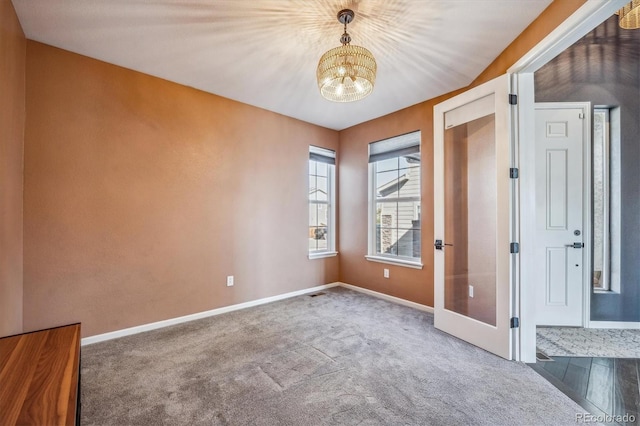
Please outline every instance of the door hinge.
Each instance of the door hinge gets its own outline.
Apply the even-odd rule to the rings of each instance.
[[[509,104],[512,105],[517,105],[517,95],[515,94],[509,94]]]
[[[519,253],[519,243],[517,242],[513,242],[511,243],[510,244],[510,253],[515,254]]]
[[[518,179],[519,177],[519,169],[517,168],[510,168],[509,170],[509,174],[511,179]]]
[[[517,317],[512,317],[510,320],[510,328],[519,328],[519,318]]]
[[[584,113],[579,113],[579,119],[584,119],[585,117]]]

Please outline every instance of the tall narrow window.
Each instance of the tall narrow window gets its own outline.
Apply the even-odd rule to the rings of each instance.
[[[593,279],[594,289],[601,290],[610,290],[609,266],[609,193],[609,146],[610,142],[609,131],[609,109],[594,109],[593,154]]]
[[[309,223],[308,234],[310,259],[336,255],[335,248],[335,151],[317,147],[310,145],[309,156]]]
[[[620,246],[622,230],[620,226],[622,209],[621,188],[621,158],[620,135],[620,107],[596,107],[594,111],[593,130],[592,186],[593,206],[593,262],[592,266],[593,282],[594,291],[620,292]]]
[[[421,180],[420,131],[418,131],[369,144],[370,196],[369,231],[369,251],[367,259],[375,261],[394,263],[421,268]]]

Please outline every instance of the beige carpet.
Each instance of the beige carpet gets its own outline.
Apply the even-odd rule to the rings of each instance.
[[[585,411],[524,364],[504,360],[433,328],[433,315],[341,288],[334,288],[317,297],[303,296],[119,339],[82,347],[82,425],[460,425],[575,425],[575,414]]]

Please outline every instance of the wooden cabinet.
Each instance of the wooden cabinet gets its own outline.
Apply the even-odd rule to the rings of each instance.
[[[0,425],[68,425],[79,424],[80,338],[80,324],[70,325],[7,337],[0,339]]]

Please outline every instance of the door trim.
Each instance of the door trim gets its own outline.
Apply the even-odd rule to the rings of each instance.
[[[518,95],[518,104],[514,112],[518,158],[519,164],[526,164],[526,160],[535,154],[535,142],[532,137],[535,122],[534,95],[534,78],[533,73],[609,17],[628,2],[628,0],[609,0],[601,2],[588,1],[519,60],[509,68],[508,72],[513,74],[512,92]],[[520,264],[518,308],[520,320],[519,337],[519,352],[514,355],[517,360],[530,363],[536,361],[535,290],[536,283],[532,249],[533,238],[535,234],[535,217],[532,218],[530,213],[535,207],[535,200],[531,195],[535,189],[535,173],[522,166],[518,183],[520,194],[519,206],[520,216]]]
[[[592,288],[591,278],[592,274],[592,204],[591,177],[592,173],[591,152],[591,142],[592,115],[593,111],[591,102],[549,102],[545,103],[534,103],[535,110],[552,109],[582,109],[584,116],[583,122],[582,159],[583,163],[582,186],[583,197],[582,222],[582,241],[584,241],[584,246],[582,250],[582,263],[583,267],[582,282],[582,327],[589,328],[590,318],[590,307]],[[536,171],[535,156],[527,158],[526,167]],[[533,213],[534,221],[536,220],[535,213]]]
[[[532,73],[536,71],[607,19],[629,2],[629,0],[607,0],[605,1],[588,1],[556,28],[517,61],[508,69],[506,73]]]

